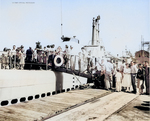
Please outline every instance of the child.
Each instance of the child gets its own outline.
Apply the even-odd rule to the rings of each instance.
[[[116,78],[116,91],[119,92],[121,91],[121,87],[122,79],[122,75],[119,71],[119,69],[117,69],[117,72],[115,76]]]

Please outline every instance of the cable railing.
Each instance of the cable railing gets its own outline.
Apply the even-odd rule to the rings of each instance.
[[[83,73],[87,72],[92,73],[92,69],[90,69],[90,66],[94,64],[90,64],[90,60],[87,58],[82,57],[82,56],[66,54],[61,54],[46,52],[33,52],[32,54],[28,54],[20,52],[15,52],[7,51],[9,52],[1,51],[0,52],[0,69],[4,69],[9,70],[7,69],[22,70],[54,70],[58,69],[59,70],[63,69],[67,70],[71,70],[72,72],[77,71],[81,73]],[[95,58],[94,59],[95,61]]]
[[[48,56],[47,56],[43,54],[30,54],[14,52],[10,52],[0,51],[0,69],[41,69],[48,70]]]

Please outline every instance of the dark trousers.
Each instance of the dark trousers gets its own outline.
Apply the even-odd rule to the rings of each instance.
[[[102,88],[105,88],[105,84],[104,80],[105,76],[103,73],[100,77],[101,83]]]
[[[135,86],[136,81],[135,78],[136,74],[135,73],[131,73],[131,79],[133,90],[134,93],[136,93],[136,84]]]
[[[101,84],[100,78],[100,74],[101,72],[100,71],[96,71],[95,75],[94,73],[94,79],[95,77],[94,82],[95,87],[100,88]]]
[[[116,79],[114,74],[113,76],[113,86],[115,89],[116,85]]]
[[[146,94],[150,94],[150,87],[149,83],[149,79],[148,75],[145,79],[146,92]]]

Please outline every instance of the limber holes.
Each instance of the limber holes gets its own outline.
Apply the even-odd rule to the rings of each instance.
[[[11,104],[16,104],[18,101],[18,99],[13,99],[12,101],[11,99]]]
[[[47,96],[50,96],[52,94],[49,92],[48,91]]]
[[[45,98],[45,93],[41,94],[42,99],[44,96]]]
[[[52,95],[55,95],[57,93],[54,91],[53,90]]]
[[[60,90],[57,90],[57,94],[61,93],[60,92]]]
[[[70,91],[70,88],[67,88],[67,92]]]
[[[62,92],[62,93],[65,92],[65,89],[60,90],[62,91],[59,90],[55,91],[52,92],[52,95],[55,95],[57,93],[58,94]],[[9,104],[9,101],[7,100],[5,100],[1,102],[1,106],[5,106]],[[46,95],[45,93],[41,94],[41,96],[42,98],[46,96],[50,96],[51,94],[51,92],[48,92]],[[18,99],[12,99],[11,102],[11,104],[16,104],[18,101]],[[20,102],[25,102],[26,101],[26,97],[22,97],[21,99],[20,97]],[[33,96],[28,96],[27,100],[28,98],[28,101],[33,100]],[[35,99],[39,99],[40,97],[40,96],[38,93],[36,96],[35,94]],[[71,88],[67,88],[67,92],[71,90],[69,89]],[[78,88],[78,85],[76,85],[76,88]],[[72,88],[70,89],[74,90],[74,88]]]
[[[76,85],[75,88],[78,88],[78,85]]]
[[[35,94],[35,99],[38,99],[40,97],[38,93],[36,96]]]
[[[1,106],[5,106],[8,105],[9,102],[6,100],[1,102]]]
[[[26,99],[27,98],[24,97],[20,98],[20,102],[24,102]]]
[[[33,96],[29,96],[28,99],[28,100],[32,100],[33,98]]]
[[[65,92],[65,89],[62,89],[61,92]]]

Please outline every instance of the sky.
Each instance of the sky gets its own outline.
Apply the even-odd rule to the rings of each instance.
[[[24,45],[26,50],[30,45],[34,49],[37,41],[40,41],[42,46],[43,47],[47,45],[54,44],[59,45],[60,42],[62,42],[61,37],[63,35],[69,37],[77,36],[75,37],[79,40],[82,45],[86,45],[91,44],[92,34],[92,21],[93,17],[100,15],[100,40],[101,38],[105,47],[106,51],[110,52],[114,55],[121,54],[126,48],[132,52],[133,54],[140,49],[141,39],[141,35],[144,41],[150,41],[150,0],[0,0],[0,52],[5,47],[12,49],[13,45],[19,46]],[[61,22],[63,26],[61,30]]]

